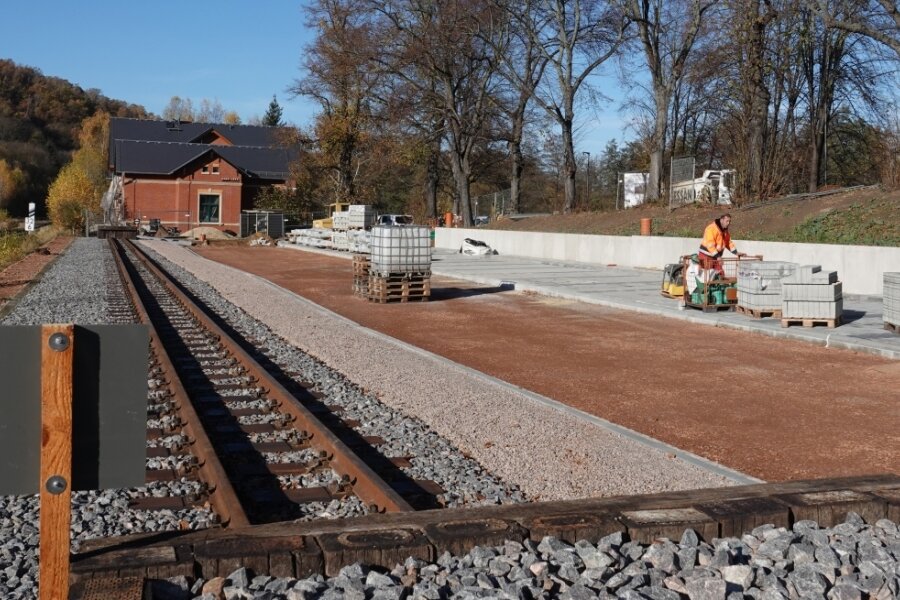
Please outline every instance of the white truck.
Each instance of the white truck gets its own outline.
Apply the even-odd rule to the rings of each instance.
[[[701,177],[673,184],[671,190],[673,203],[682,205],[694,202],[701,202],[714,205],[731,205],[733,192],[735,184],[735,169],[722,169],[720,170],[705,170]]]

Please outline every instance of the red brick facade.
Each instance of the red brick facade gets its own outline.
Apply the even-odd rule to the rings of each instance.
[[[164,226],[177,227],[182,232],[200,226],[206,226],[238,233],[240,226],[240,211],[253,208],[253,200],[256,194],[264,185],[284,182],[256,182],[246,184],[243,176],[236,168],[220,157],[214,156],[204,156],[172,176],[156,175],[144,175],[134,176],[124,173],[125,220],[130,223],[139,218],[144,225],[151,219],[159,219]],[[201,222],[200,205],[201,195],[219,196],[218,218],[214,221]]]

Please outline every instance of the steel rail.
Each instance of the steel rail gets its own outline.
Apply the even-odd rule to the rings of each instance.
[[[295,426],[307,431],[313,443],[328,453],[332,468],[350,477],[355,494],[368,504],[373,505],[378,511],[395,512],[407,512],[416,510],[378,475],[345,443],[326,426],[292,394],[266,369],[261,365],[235,340],[228,334],[174,282],[172,278],[151,258],[132,241],[119,241],[130,248],[139,260],[208,331],[219,338],[219,343],[257,380],[258,385],[266,389],[268,396],[280,404],[280,409],[295,419]]]
[[[234,528],[246,527],[251,524],[242,504],[221,463],[212,443],[202,426],[200,420],[153,323],[129,272],[123,256],[124,248],[110,237],[110,247],[123,283],[132,301],[139,320],[149,328],[151,344],[157,360],[168,378],[167,383],[173,395],[177,413],[184,431],[192,441],[191,450],[198,458],[198,476],[210,489],[210,502],[222,521],[223,526]]]

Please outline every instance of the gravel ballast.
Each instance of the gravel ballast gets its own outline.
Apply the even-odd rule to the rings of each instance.
[[[798,521],[790,530],[766,524],[740,537],[700,541],[694,530],[686,530],[679,541],[659,540],[649,545],[628,541],[620,532],[601,539],[595,544],[581,539],[573,545],[552,537],[521,543],[509,541],[499,547],[477,547],[461,557],[445,553],[432,564],[411,558],[387,572],[357,564],[346,567],[333,579],[317,576],[301,580],[278,578],[239,569],[222,579],[189,581],[183,577],[155,583],[161,597],[171,600],[263,599],[267,600],[346,599],[400,600],[404,598],[473,600],[477,598],[511,599],[556,598],[563,600],[611,599],[636,600],[726,600],[828,599],[832,600],[893,599],[900,595],[900,534],[896,523],[885,519],[867,525],[856,513],[849,513],[845,522],[824,530],[812,521]]]
[[[459,368],[418,352],[340,318],[310,302],[253,275],[199,257],[189,249],[169,242],[151,241],[144,244],[213,287],[222,297],[248,313],[293,345],[340,372],[387,405],[422,422],[505,481],[521,489],[530,500],[547,500],[725,486],[733,481],[568,414],[538,403],[526,395],[474,376]],[[334,394],[336,390],[325,388],[324,393]]]
[[[22,299],[3,321],[2,325],[38,325],[43,323],[70,322],[85,325],[122,322],[121,312],[111,316],[109,299],[122,294],[114,261],[104,240],[78,238]],[[82,542],[89,539],[132,534],[206,528],[219,522],[217,516],[207,508],[190,508],[178,510],[138,510],[128,507],[131,500],[146,496],[198,495],[206,492],[197,481],[178,480],[151,483],[139,488],[73,492],[72,498],[71,548],[76,552]],[[0,497],[0,600],[32,599],[37,596],[39,501],[38,495]],[[182,441],[179,435],[157,441],[151,445],[176,445]],[[151,410],[157,393],[151,390],[148,394]],[[149,467],[162,461],[148,460]]]

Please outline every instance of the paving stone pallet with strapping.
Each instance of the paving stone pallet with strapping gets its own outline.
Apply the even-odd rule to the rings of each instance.
[[[781,280],[782,288],[782,324],[786,326],[788,321],[803,321],[803,326],[809,326],[805,321],[826,320],[833,322],[830,326],[838,325],[843,311],[842,285],[837,279],[837,271],[822,271],[819,265],[805,265],[797,268],[793,274]]]
[[[101,539],[85,547],[72,564],[77,591],[93,580],[132,577],[165,578],[202,578],[227,577],[242,566],[260,576],[301,578],[313,575],[337,576],[347,566],[360,563],[366,568],[390,569],[412,558],[434,562],[446,552],[458,556],[478,546],[500,546],[507,542],[542,541],[547,535],[572,545],[577,541],[596,543],[610,534],[647,545],[662,538],[679,541],[687,529],[706,542],[725,537],[737,537],[765,525],[789,528],[802,521],[814,521],[824,528],[840,524],[853,512],[870,524],[885,518],[895,523],[900,519],[900,475],[875,475],[857,477],[754,485],[635,496],[624,496],[506,506],[421,511],[416,513],[371,515],[353,520],[254,526],[240,531],[215,530],[178,535],[162,542],[152,538],[134,539],[117,546]]]
[[[886,324],[894,326],[893,328],[887,327],[895,331],[900,327],[900,272],[887,272],[883,274],[884,280],[883,303],[883,319]]]
[[[750,310],[768,312],[781,310],[782,294],[782,280],[792,275],[798,266],[794,263],[775,261],[741,261],[738,265],[737,279],[738,301],[739,306]]]

